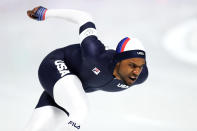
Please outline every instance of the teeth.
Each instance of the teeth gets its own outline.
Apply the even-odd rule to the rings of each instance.
[[[135,80],[137,78],[133,77],[130,77],[131,80]]]

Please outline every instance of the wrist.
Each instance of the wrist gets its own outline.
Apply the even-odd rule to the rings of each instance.
[[[45,8],[41,6],[41,8],[40,6],[36,12],[35,11],[35,16],[36,16],[38,21],[42,21],[45,20],[45,16],[47,11],[47,8]]]

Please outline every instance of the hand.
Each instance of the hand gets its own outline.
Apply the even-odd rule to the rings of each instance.
[[[35,14],[39,7],[42,7],[40,6],[36,7],[34,9],[30,10],[27,11],[27,15],[31,18],[34,19],[38,18],[35,16]]]
[[[38,20],[40,21],[45,19],[44,16],[45,18],[44,14],[45,16],[45,12],[47,9],[41,6],[37,6],[39,7],[35,7],[34,9],[30,10],[27,11],[27,14],[31,19]]]

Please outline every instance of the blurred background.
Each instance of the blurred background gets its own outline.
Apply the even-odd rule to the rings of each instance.
[[[142,40],[147,51],[147,61],[150,74],[148,80],[143,84],[118,93],[98,92],[88,94],[90,106],[90,111],[87,124],[82,131],[110,131],[108,130],[118,131],[122,130],[127,131],[197,131],[197,30],[197,0],[69,0],[46,1],[36,0],[1,0],[0,5],[0,62],[1,66],[0,71],[0,103],[1,107],[0,112],[0,131],[22,131],[25,125],[29,119],[36,104],[43,90],[38,80],[37,71],[40,63],[45,56],[54,49],[79,42],[78,33],[78,26],[61,20],[53,19],[43,22],[33,21],[27,17],[26,11],[36,6],[41,5],[49,9],[60,8],[67,8],[83,10],[89,12],[95,19],[99,37],[102,42],[107,46],[114,49],[119,41],[126,36],[135,36]]]

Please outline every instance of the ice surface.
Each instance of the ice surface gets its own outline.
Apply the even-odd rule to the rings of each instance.
[[[140,38],[143,42],[147,50],[147,60],[150,73],[148,81],[143,84],[122,92],[116,93],[96,92],[88,95],[91,108],[87,124],[84,131],[110,131],[108,130],[118,131],[122,130],[127,131],[186,131],[197,131],[196,123],[197,113],[197,66],[176,58],[163,47],[163,39],[167,32],[177,26],[184,22],[195,18],[197,13],[197,0],[133,0],[79,0],[65,1],[48,1],[48,2],[28,0],[19,0],[14,2],[2,0],[0,6],[0,35],[1,40],[0,57],[1,62],[0,75],[1,83],[0,100],[1,104],[0,121],[0,131],[21,131],[31,114],[38,100],[42,90],[37,77],[37,70],[41,61],[46,54],[55,49],[70,44],[79,42],[78,33],[78,26],[59,20],[52,20],[45,22],[39,22],[30,20],[26,15],[26,10],[38,5],[42,5],[49,8],[69,8],[78,9],[90,12],[94,16],[101,41],[111,48],[115,48],[119,40],[126,36],[133,35]],[[191,36],[193,44],[196,39]]]

